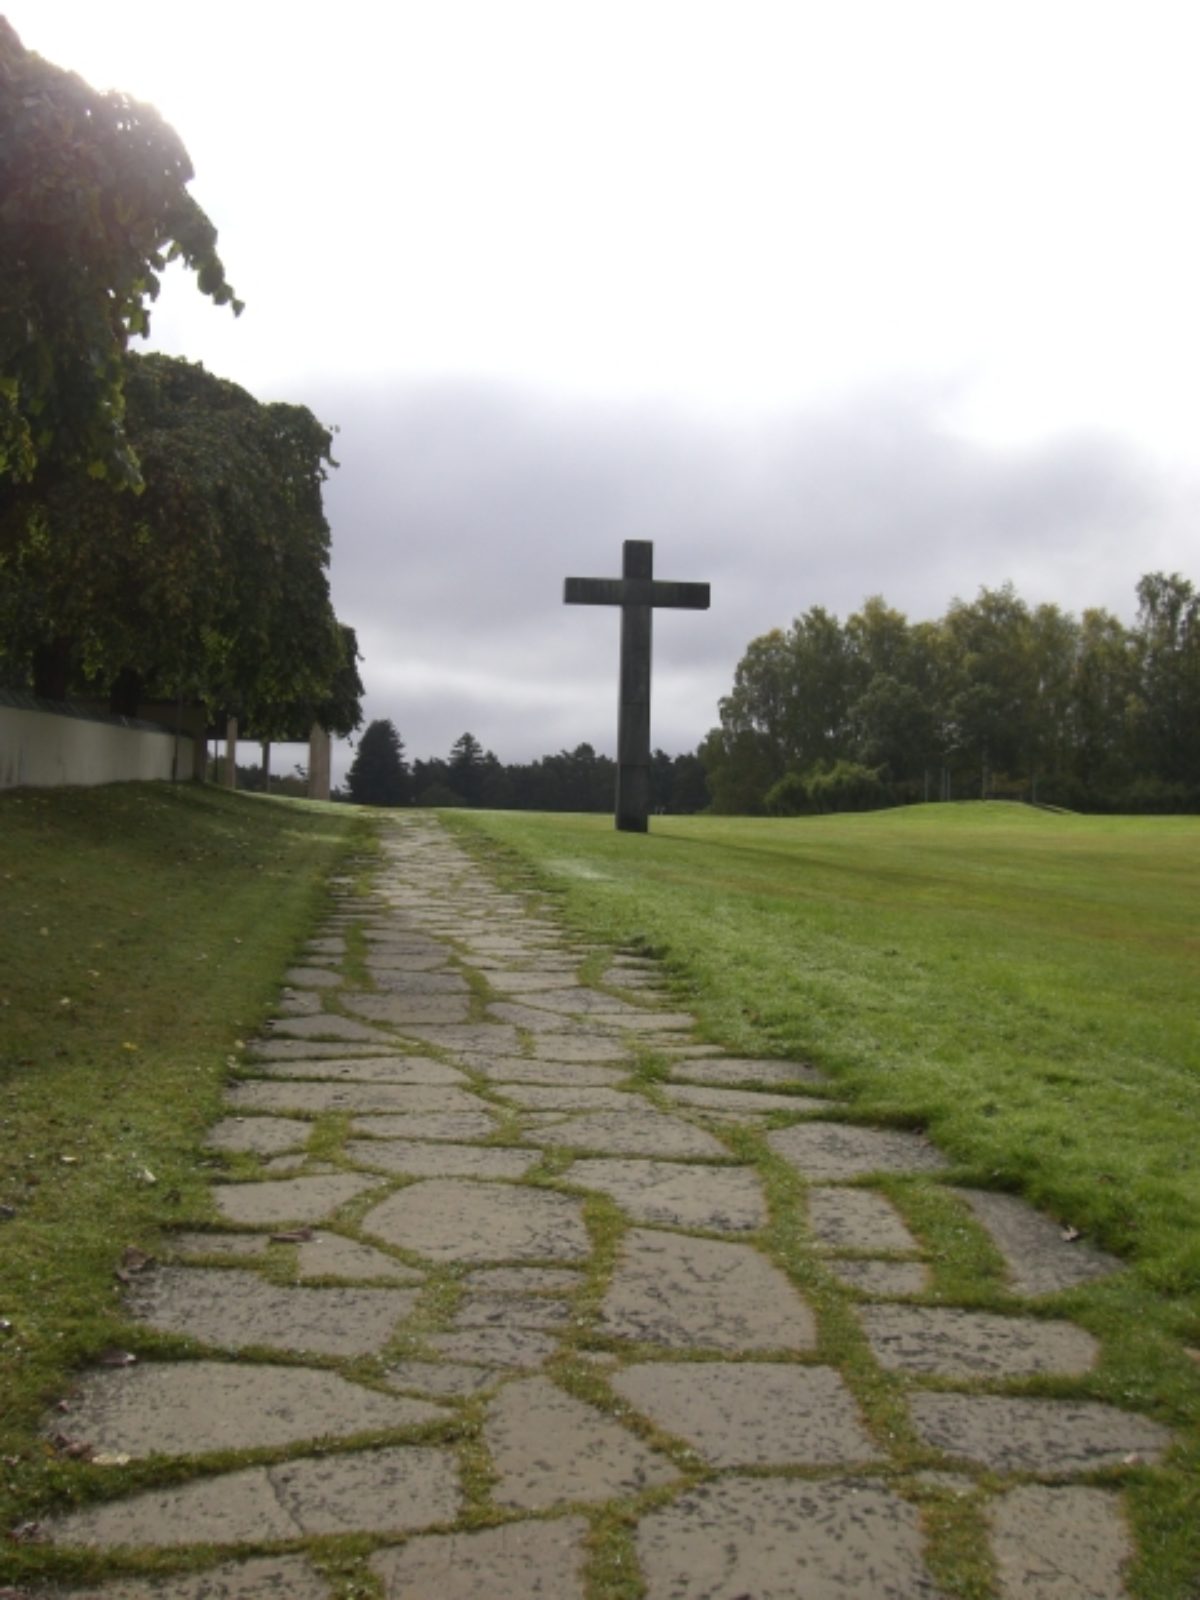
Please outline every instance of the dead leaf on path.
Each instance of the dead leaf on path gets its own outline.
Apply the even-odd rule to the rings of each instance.
[[[131,1352],[114,1347],[102,1351],[96,1358],[97,1365],[112,1368],[122,1368],[134,1365],[137,1361],[136,1355]]]
[[[1060,1235],[1064,1242],[1072,1243],[1078,1241],[1082,1236],[1082,1231],[1071,1225],[1067,1225],[1062,1228]]]
[[[270,1241],[287,1244],[309,1242],[315,1237],[314,1230],[306,1227],[290,1231],[270,1234]]]
[[[132,1459],[129,1454],[117,1452],[102,1452],[94,1455],[91,1459],[91,1464],[98,1466],[122,1466],[128,1464]]]

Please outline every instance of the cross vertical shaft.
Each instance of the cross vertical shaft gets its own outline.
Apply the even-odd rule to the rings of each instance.
[[[647,832],[650,803],[650,705],[652,614],[654,607],[708,609],[710,596],[708,584],[655,581],[653,577],[653,544],[649,541],[626,540],[623,545],[623,566],[621,579],[567,578],[563,597],[566,603],[620,605],[622,612],[618,730],[618,762],[616,796],[616,827],[621,831]]]
[[[646,604],[626,599],[622,605],[617,747],[618,761],[616,788],[615,819],[617,830],[647,832],[650,803],[650,691],[652,648],[652,607],[647,596]],[[622,577],[627,586],[630,580],[653,580],[653,546],[650,541],[624,541]]]

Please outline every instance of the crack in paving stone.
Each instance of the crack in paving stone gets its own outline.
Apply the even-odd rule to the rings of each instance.
[[[278,1466],[249,1468],[168,1489],[143,1492],[125,1500],[78,1511],[51,1523],[46,1531],[53,1543],[72,1546],[161,1548],[197,1544],[231,1545],[350,1533],[396,1534],[453,1521],[461,1505],[456,1458],[450,1450],[417,1446],[402,1446],[350,1454],[297,1459]]]

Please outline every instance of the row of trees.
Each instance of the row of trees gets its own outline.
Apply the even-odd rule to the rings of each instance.
[[[0,476],[0,681],[56,700],[83,693],[129,715],[151,699],[187,700],[238,718],[265,738],[301,733],[315,720],[344,735],[360,722],[356,638],[333,614],[327,579],[330,542],[321,489],[332,460],[330,432],[302,405],[262,404],[242,389],[185,361],[130,353],[129,339],[146,333],[161,271],[171,258],[190,266],[203,293],[240,311],[216,251],[216,229],[186,190],[193,171],[182,143],[156,112],[117,93],[102,94],[29,52],[0,17]]]
[[[524,764],[504,765],[469,732],[456,739],[446,759],[407,761],[399,734],[390,720],[378,720],[366,727],[347,778],[346,798],[358,803],[376,805],[466,806],[502,809],[590,812],[610,812],[614,802],[616,771],[615,762],[586,744]],[[702,764],[696,754],[672,758],[660,750],[653,752],[651,765],[652,803],[657,811],[681,813],[706,809],[709,797]]]
[[[843,623],[820,607],[751,642],[736,670],[733,689],[720,703],[720,722],[700,747],[715,810],[731,814],[983,795],[1018,796],[1085,810],[1200,810],[1200,592],[1183,576],[1150,573],[1137,584],[1138,613],[1131,628],[1103,609],[1087,610],[1078,618],[1053,605],[1030,606],[1008,585],[953,604],[939,621],[913,623],[876,596]]]

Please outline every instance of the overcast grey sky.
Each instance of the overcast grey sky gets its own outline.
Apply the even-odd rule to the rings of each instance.
[[[837,0],[452,0],[363,3],[10,0],[3,8],[27,45],[92,81],[154,102],[185,139],[231,280],[248,305],[239,322],[172,279],[154,315],[154,344],[337,424],[340,467],[328,486],[335,605],[360,632],[368,718],[390,716],[413,756],[440,754],[466,729],[506,761],[588,743],[614,747],[617,620],[602,610],[562,607],[564,576],[616,574],[624,537],[653,538],[661,576],[713,583],[713,610],[656,617],[653,742],[675,752],[696,747],[749,639],[818,603],[844,616],[875,592],[918,619],[1010,578],[1027,599],[1132,613],[1136,578],[1157,566],[1197,576],[1200,243],[1193,200],[1200,111],[1192,80],[1200,23],[1193,0]]]

